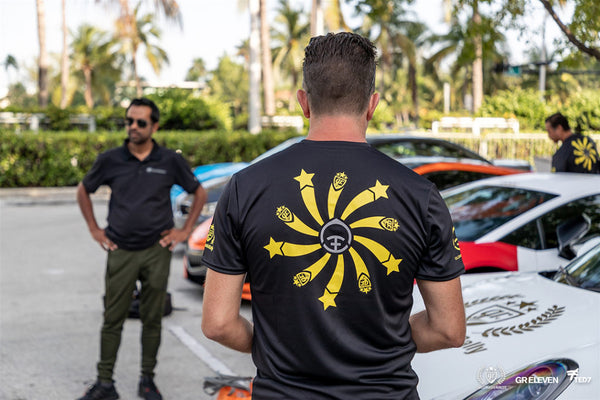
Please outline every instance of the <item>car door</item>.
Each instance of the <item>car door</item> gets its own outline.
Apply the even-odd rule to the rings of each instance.
[[[517,246],[517,257],[520,271],[541,271],[555,268],[566,264],[569,260],[558,256],[558,245],[557,228],[561,223],[585,213],[591,223],[589,231],[573,246],[575,251],[588,241],[600,241],[600,193],[571,201],[551,210],[534,220],[517,229],[504,237],[499,241]]]

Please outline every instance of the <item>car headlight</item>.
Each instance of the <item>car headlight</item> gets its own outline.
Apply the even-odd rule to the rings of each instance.
[[[577,372],[578,367],[578,363],[570,359],[552,359],[529,365],[504,377],[500,377],[494,382],[479,389],[463,400],[554,400],[569,386]]]

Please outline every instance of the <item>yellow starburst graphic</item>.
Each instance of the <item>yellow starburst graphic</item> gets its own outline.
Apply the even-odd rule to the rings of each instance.
[[[583,166],[586,170],[591,171],[593,164],[598,161],[598,154],[592,143],[587,137],[583,137],[582,139],[576,140],[573,143],[574,150],[573,153],[575,156],[575,164],[578,165],[583,164]]]
[[[315,188],[312,181],[316,173],[307,173],[303,168],[299,175],[293,178],[299,183],[299,190],[305,207],[318,226],[316,229],[301,220],[294,212],[284,205],[278,206],[275,213],[278,219],[299,234],[314,238],[315,244],[297,244],[274,240],[272,236],[264,247],[269,253],[270,260],[275,256],[292,257],[299,257],[318,252],[323,254],[320,258],[293,277],[293,284],[299,288],[308,284],[326,268],[331,259],[335,267],[320,299],[325,310],[329,307],[337,307],[335,300],[340,291],[344,279],[347,262],[352,262],[356,276],[356,280],[359,291],[366,294],[373,290],[370,274],[365,262],[353,245],[358,243],[372,253],[386,270],[387,275],[398,271],[402,259],[395,256],[381,244],[367,237],[355,235],[352,230],[358,228],[369,228],[394,232],[399,228],[399,222],[394,218],[383,216],[373,216],[357,220],[349,224],[346,222],[349,216],[361,207],[382,199],[388,199],[387,191],[390,185],[384,185],[377,180],[373,186],[362,191],[353,198],[339,214],[336,211],[340,196],[350,178],[343,172],[336,173],[332,180],[327,197],[327,223],[317,207]]]

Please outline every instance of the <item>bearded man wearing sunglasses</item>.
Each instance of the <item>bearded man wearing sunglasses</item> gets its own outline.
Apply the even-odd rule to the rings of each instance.
[[[120,343],[123,324],[128,315],[133,293],[139,279],[141,285],[139,313],[142,322],[141,343],[141,375],[138,387],[138,395],[146,399],[158,400],[163,399],[153,380],[161,334],[161,324],[166,296],[172,250],[189,236],[206,200],[206,193],[181,155],[158,145],[152,137],[159,127],[159,110],[153,101],[143,98],[133,100],[127,109],[125,122],[128,136],[123,145],[100,154],[78,187],[77,200],[92,237],[108,252],[105,281],[105,308],[100,345],[100,359],[97,365],[97,380],[79,400],[111,400],[120,398],[114,386],[113,372]],[[195,195],[191,210],[183,228],[179,229],[174,228],[170,196],[170,191],[174,183]],[[102,185],[109,185],[111,193],[107,220],[108,224],[104,229],[100,228],[96,220],[90,195]]]

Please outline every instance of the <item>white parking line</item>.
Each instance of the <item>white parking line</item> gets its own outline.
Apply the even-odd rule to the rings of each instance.
[[[169,325],[168,330],[176,337],[212,370],[218,374],[232,376],[237,375],[231,370],[217,358],[214,356],[192,336],[185,331],[181,326],[173,325]]]

